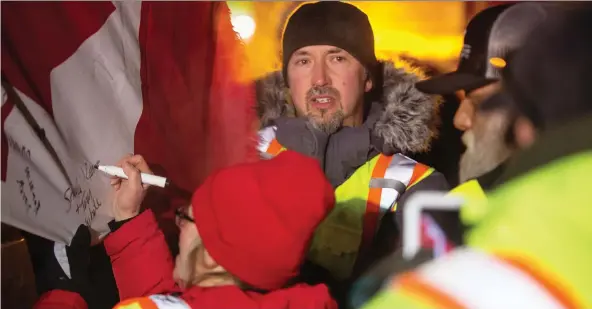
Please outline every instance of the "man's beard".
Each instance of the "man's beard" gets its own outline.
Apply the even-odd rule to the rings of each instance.
[[[505,114],[498,113],[487,115],[488,118],[481,128],[465,132],[462,136],[466,149],[461,158],[459,165],[460,170],[459,175],[459,179],[461,183],[476,178],[485,174],[494,169],[506,160],[512,153],[512,149],[507,144],[505,140],[505,134],[509,124]]]
[[[327,134],[333,134],[342,126],[345,114],[341,105],[340,94],[338,90],[332,87],[326,86],[321,87],[313,87],[307,92],[306,99],[306,116],[312,127]],[[323,95],[331,96],[338,105],[336,110],[331,111],[327,109],[312,108],[312,97],[322,95]]]

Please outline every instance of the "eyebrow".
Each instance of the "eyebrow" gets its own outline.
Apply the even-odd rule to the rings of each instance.
[[[327,50],[327,54],[335,54],[343,52],[343,50],[339,48],[334,48],[330,49],[328,52]]]
[[[343,49],[337,48],[331,48],[325,53],[328,55],[333,54],[337,54],[343,52]],[[308,51],[304,50],[299,50],[294,53],[295,56],[309,56],[310,54]]]
[[[294,55],[297,56],[305,56],[310,55],[310,53],[304,50],[302,50],[295,52]]]

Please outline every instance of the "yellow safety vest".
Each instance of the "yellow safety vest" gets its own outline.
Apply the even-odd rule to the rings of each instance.
[[[457,186],[449,192],[451,196],[452,195],[459,196],[465,198],[467,203],[476,202],[481,202],[487,199],[485,192],[479,183],[476,179],[472,179],[461,184]]]
[[[588,220],[592,215],[592,208],[588,207],[592,198],[589,177],[592,172],[592,151],[586,151],[552,161],[506,183],[487,195],[487,199],[474,208],[480,210],[470,215],[476,226],[466,235],[467,249],[459,249],[421,267],[417,271],[395,278],[393,282],[365,305],[363,309],[396,308],[422,309],[436,308],[592,308],[592,268],[590,263],[592,255],[589,249],[589,241],[592,230]]]
[[[348,278],[352,271],[359,252],[364,252],[369,249],[381,219],[385,213],[396,210],[396,203],[399,197],[409,188],[430,175],[435,170],[401,154],[390,156],[379,154],[357,169],[348,179],[335,190],[336,204],[333,210],[317,229],[308,254],[308,258],[315,263],[329,270],[335,278],[342,279]],[[267,127],[259,132],[259,142],[258,149],[262,158],[269,159],[286,150],[275,138],[276,127]]]

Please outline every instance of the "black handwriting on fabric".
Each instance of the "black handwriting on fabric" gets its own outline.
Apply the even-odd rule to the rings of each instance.
[[[99,200],[95,198],[91,198],[90,200],[90,204],[86,210],[85,223],[88,226],[90,226],[92,221],[95,217],[97,213],[97,211],[100,207],[102,204]]]
[[[29,159],[31,158],[31,150],[26,147],[21,145],[13,139],[9,137],[7,139],[10,146],[21,154],[22,157]]]
[[[94,197],[92,191],[89,189],[82,189],[78,184],[74,186],[67,189],[64,193],[64,198],[68,203],[68,207],[67,214],[74,208],[77,214],[85,213],[85,224],[90,225],[102,203],[98,198]]]
[[[82,193],[82,190],[79,185],[75,184],[77,185],[67,188],[64,194],[64,198],[68,203],[69,206],[67,211],[65,212],[69,213],[71,211],[73,203],[74,203],[76,198]]]
[[[30,203],[29,202],[27,195],[25,191],[25,182],[22,180],[16,180],[17,184],[18,184],[21,197],[24,203],[27,208],[27,211],[31,209],[32,207]]]
[[[20,194],[28,213],[32,211],[35,216],[37,216],[39,211],[41,207],[41,203],[36,197],[35,191],[35,187],[32,179],[30,173],[29,167],[26,167],[25,170],[26,180],[18,180],[16,181],[19,187]],[[32,197],[32,199],[30,200],[25,188],[26,183],[27,184]]]
[[[35,187],[33,180],[32,180],[29,167],[27,166],[25,169],[25,174],[28,182],[29,188],[30,191],[32,196],[34,208],[33,212],[34,210],[35,215],[37,215],[41,206],[41,205],[40,201],[36,198]]]
[[[87,180],[91,179],[94,175],[96,171],[96,168],[94,167],[98,166],[98,165],[100,161],[98,161],[94,164],[90,163],[89,161],[85,161],[83,165],[83,166],[80,167],[82,173],[86,180]]]

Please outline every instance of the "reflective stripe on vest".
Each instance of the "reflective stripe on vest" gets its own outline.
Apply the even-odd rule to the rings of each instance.
[[[336,190],[336,204],[333,210],[316,230],[308,257],[310,260],[330,271],[333,276],[339,279],[344,279],[350,276],[360,250],[366,251],[371,245],[381,218],[388,211],[395,211],[398,198],[408,189],[432,173],[433,169],[428,167],[402,155],[398,154],[393,156],[378,155],[360,167],[342,184]]]
[[[394,281],[392,287],[398,291],[413,295],[428,305],[437,308],[481,308],[486,309],[515,308],[559,309],[564,308],[579,308],[579,306],[554,284],[544,276],[540,270],[535,271],[525,263],[520,263],[481,252],[468,249],[459,249],[420,268],[415,272],[402,275]]]
[[[431,174],[434,170],[401,154],[396,154],[392,156],[378,155],[360,167],[343,183],[335,190],[336,202],[333,210],[316,230],[310,249],[308,258],[312,261],[330,271],[334,277],[345,279],[350,275],[357,258],[359,250],[366,251],[371,245],[381,219],[387,212],[396,210],[396,202],[405,191]],[[270,159],[286,149],[275,139],[277,127],[271,126],[259,131],[259,143],[257,148],[262,158]]]
[[[257,146],[257,150],[259,151],[261,158],[265,159],[269,159],[274,157],[278,154],[285,149],[276,139],[276,134],[277,126],[271,126],[263,129],[258,132],[259,142]]]
[[[359,250],[366,250],[371,244],[378,227],[380,221],[386,212],[396,210],[396,201],[407,189],[418,181],[420,176],[423,176],[429,168],[422,164],[401,154],[396,154],[392,156],[379,155],[376,164],[373,169],[369,185],[369,190],[364,218],[362,242]]]
[[[134,298],[123,301],[116,305],[113,309],[191,309],[191,307],[182,299],[178,297],[170,295],[161,295],[157,294],[146,297]]]

